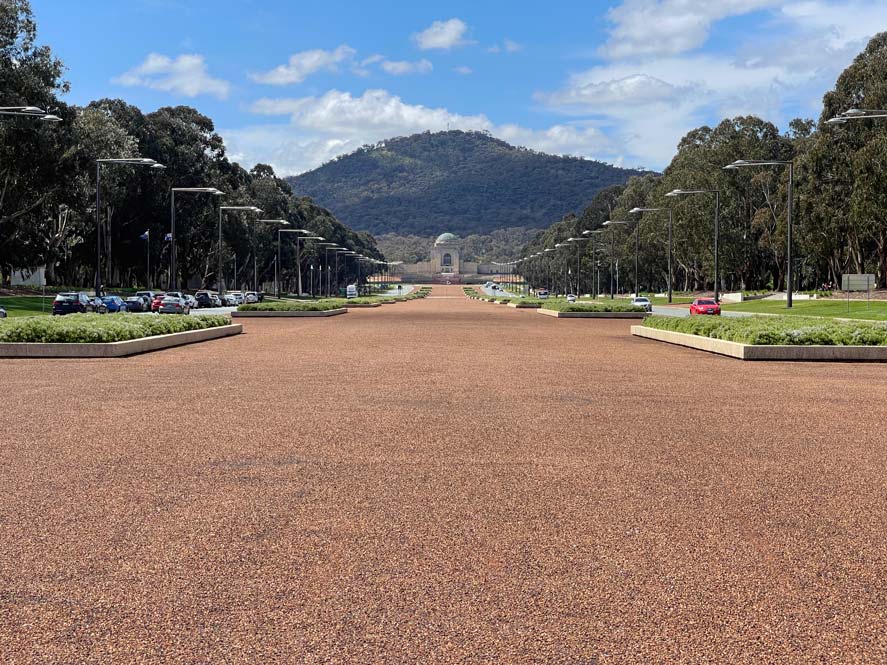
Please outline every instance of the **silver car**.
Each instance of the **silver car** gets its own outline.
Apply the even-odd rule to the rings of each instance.
[[[161,302],[158,312],[162,314],[166,313],[175,314],[184,314],[186,315],[190,313],[190,307],[185,299],[171,296],[166,296]]]
[[[649,299],[645,297],[634,297],[631,301],[631,305],[638,307],[643,307],[646,312],[652,312],[653,305]]]

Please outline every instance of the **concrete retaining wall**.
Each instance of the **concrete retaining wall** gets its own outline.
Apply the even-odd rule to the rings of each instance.
[[[242,324],[232,324],[214,328],[154,336],[119,342],[101,343],[0,343],[0,357],[9,358],[96,358],[123,357],[240,334],[242,330]]]
[[[237,318],[270,318],[283,317],[287,318],[294,317],[325,317],[343,314],[347,312],[347,308],[339,308],[325,311],[260,311],[232,312],[232,317]]]
[[[643,326],[632,326],[631,331],[633,335],[748,361],[797,361],[820,362],[887,362],[887,346],[846,346],[750,345],[689,334],[655,329]]]
[[[644,312],[563,312],[541,308],[536,310],[537,313],[558,318],[593,318],[616,319],[643,319],[651,314]]]

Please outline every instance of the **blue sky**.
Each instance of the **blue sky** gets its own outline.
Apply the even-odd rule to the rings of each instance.
[[[491,0],[448,3],[262,0],[77,0],[32,0],[41,42],[50,45],[67,66],[72,89],[68,101],[79,104],[103,97],[120,97],[148,111],[167,105],[188,104],[211,117],[228,145],[229,155],[248,167],[259,161],[270,163],[282,174],[299,173],[367,143],[429,129],[486,129],[512,143],[556,154],[574,154],[628,166],[665,167],[685,131],[730,115],[754,113],[783,126],[794,116],[817,117],[822,95],[872,35],[887,28],[887,3],[868,0],[641,0],[525,2]]]

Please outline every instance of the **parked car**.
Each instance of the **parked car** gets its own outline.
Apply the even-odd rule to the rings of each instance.
[[[690,315],[721,315],[720,305],[716,300],[712,299],[697,298],[690,304]]]
[[[194,309],[199,308],[195,297],[191,295],[186,295],[184,298],[188,305],[190,309]]]
[[[244,303],[244,298],[242,292],[238,291],[227,292],[235,299],[235,304],[239,305]]]
[[[0,318],[7,318],[8,315],[7,314],[6,310],[1,305],[0,308]]]
[[[346,298],[349,299],[358,297],[358,290],[357,285],[353,284],[349,284],[346,288]]]
[[[125,301],[119,296],[113,295],[109,295],[101,298],[102,303],[107,307],[107,311],[111,313],[122,313],[128,311],[128,307]]]
[[[259,302],[259,295],[255,292],[249,291],[245,293],[244,298],[246,303],[255,303]]]
[[[153,299],[159,292],[151,290],[146,290],[142,291],[136,291],[135,296],[146,297],[150,303]]]
[[[577,296],[573,294],[567,294],[565,299],[569,302],[576,302],[577,298]]]
[[[157,312],[161,305],[163,300],[167,294],[163,293],[156,293],[153,298],[151,304],[151,312]]]
[[[171,296],[167,296],[162,299],[161,306],[157,309],[159,313],[184,314],[190,314],[190,308],[187,302],[184,298]]]
[[[54,300],[52,310],[52,315],[63,315],[75,313],[86,313],[98,311],[95,302],[84,292],[64,292],[58,294]]]
[[[652,312],[653,307],[652,303],[648,298],[644,297],[634,297],[631,301],[631,305],[638,307],[642,307],[648,312]]]
[[[226,293],[221,296],[222,306],[230,306],[232,307],[237,305],[237,300],[232,294]]]
[[[124,301],[129,312],[149,312],[151,309],[151,299],[146,295],[135,295],[127,298]]]
[[[539,289],[536,293],[536,297],[540,299],[546,299],[549,297],[549,293],[547,289]]]
[[[207,291],[199,291],[195,293],[195,299],[197,303],[197,307],[201,308],[205,308],[212,307],[213,303],[212,294]]]

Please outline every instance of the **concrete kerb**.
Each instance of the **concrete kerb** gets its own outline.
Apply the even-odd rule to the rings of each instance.
[[[0,357],[7,358],[112,358],[129,356],[236,335],[242,333],[242,324],[230,324],[219,327],[153,336],[117,342],[95,343],[0,343]]]
[[[535,311],[540,314],[557,318],[588,318],[611,319],[643,319],[650,315],[650,313],[644,312],[568,312],[552,310],[541,308]]]
[[[662,330],[638,325],[630,327],[632,335],[747,361],[796,361],[819,362],[887,362],[887,347],[881,346],[779,345],[751,345],[678,332]]]
[[[258,311],[232,312],[232,318],[272,318],[283,317],[287,318],[296,317],[326,317],[344,314],[349,310],[343,307],[330,310],[318,311]]]

